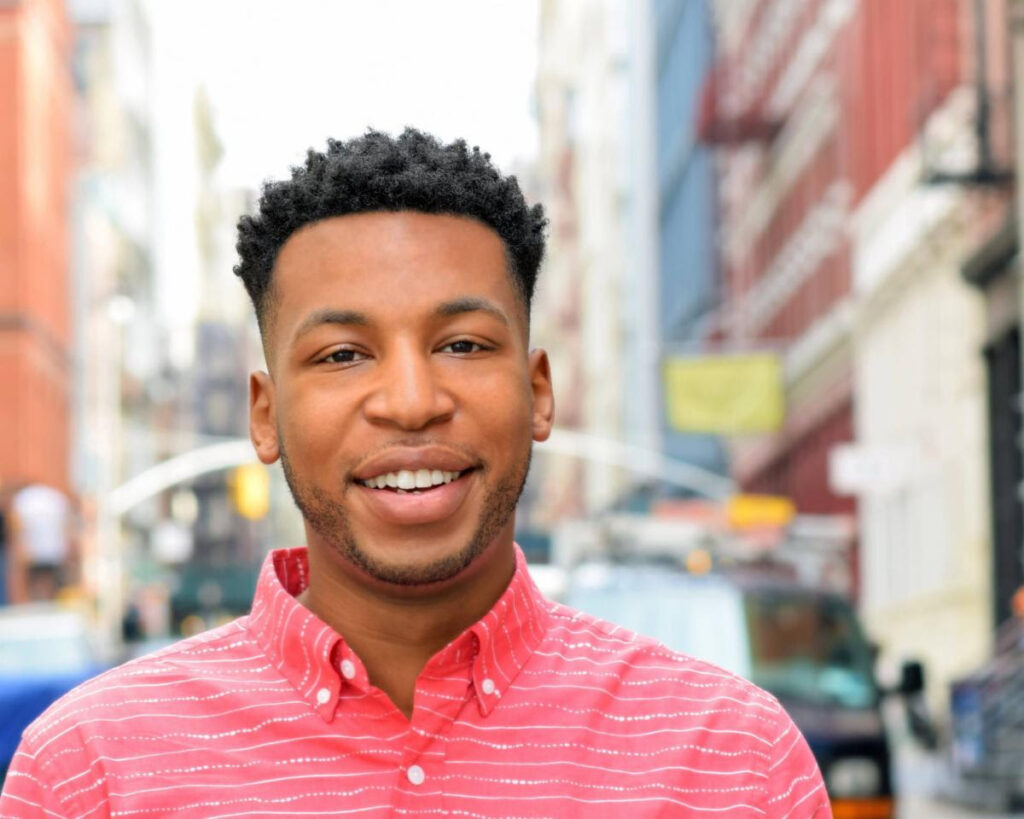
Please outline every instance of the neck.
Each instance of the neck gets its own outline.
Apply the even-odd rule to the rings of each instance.
[[[310,540],[310,585],[298,598],[299,602],[342,635],[366,667],[371,683],[383,691],[407,718],[411,718],[416,681],[429,659],[487,613],[507,587],[515,566],[511,542],[506,547],[494,542],[474,565],[453,580],[430,589],[389,586],[366,577],[327,547],[316,546]]]

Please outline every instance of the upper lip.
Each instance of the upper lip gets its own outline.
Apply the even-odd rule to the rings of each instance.
[[[363,481],[385,474],[402,470],[416,471],[420,469],[439,470],[449,472],[461,472],[477,465],[465,456],[447,448],[435,446],[425,446],[412,448],[398,447],[386,450],[370,458],[359,466],[352,474],[354,480]]]

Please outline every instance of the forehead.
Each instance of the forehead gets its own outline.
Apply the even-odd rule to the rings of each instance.
[[[507,306],[511,316],[525,321],[525,311],[514,285],[504,242],[494,229],[470,217],[400,211],[352,214],[320,220],[297,230],[283,245],[274,264],[271,298],[275,324],[297,319],[295,314],[327,306],[351,309],[385,308],[473,295],[513,302]]]

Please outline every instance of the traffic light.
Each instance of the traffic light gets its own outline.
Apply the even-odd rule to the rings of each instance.
[[[239,466],[231,471],[228,482],[229,494],[233,506],[239,515],[250,520],[257,520],[265,517],[269,509],[269,497],[270,483],[269,472],[261,463],[252,463]]]

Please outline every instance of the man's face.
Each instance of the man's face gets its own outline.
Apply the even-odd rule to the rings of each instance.
[[[502,239],[490,228],[469,218],[408,212],[383,212],[334,217],[308,225],[291,236],[281,249],[274,270],[272,315],[266,345],[272,376],[257,372],[252,379],[252,436],[261,460],[268,463],[280,456],[291,491],[305,518],[310,549],[323,549],[374,581],[405,586],[432,585],[458,576],[483,554],[511,544],[514,508],[526,477],[532,440],[543,440],[551,429],[552,401],[547,359],[542,351],[528,352],[525,309],[512,286]]]

